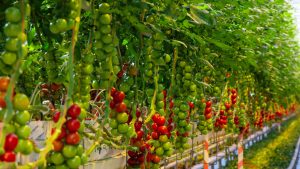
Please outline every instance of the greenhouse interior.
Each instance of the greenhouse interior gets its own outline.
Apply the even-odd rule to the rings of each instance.
[[[0,169],[252,169],[300,169],[300,0],[1,0],[0,5]]]

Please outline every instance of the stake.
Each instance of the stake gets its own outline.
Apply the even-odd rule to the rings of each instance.
[[[238,150],[238,161],[237,166],[238,164],[238,169],[243,169],[243,133],[241,133],[240,135],[239,133],[238,140],[238,146],[237,144]]]
[[[204,159],[203,163],[204,161],[203,167],[204,165],[204,169],[208,169],[209,167],[209,142],[208,135],[207,133],[204,137],[203,145],[204,149]]]

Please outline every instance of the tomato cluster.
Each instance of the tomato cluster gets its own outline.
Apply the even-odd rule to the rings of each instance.
[[[50,23],[50,31],[55,34],[60,33],[62,33],[71,29],[74,27],[76,17],[78,16],[78,12],[80,7],[77,1],[78,0],[69,0],[65,2],[65,1],[58,0],[57,3],[59,4],[57,4],[54,12],[57,16],[56,15],[57,19],[56,20]],[[59,16],[56,14],[64,14],[66,13],[69,15],[67,16]]]
[[[198,128],[202,135],[203,133],[204,135],[208,133],[208,132],[212,130],[213,126],[212,118],[213,114],[212,109],[212,101],[209,100],[205,102],[205,100],[202,101],[204,102],[201,106],[200,104],[200,109],[204,109],[203,114],[201,115],[199,115],[199,123]]]
[[[11,97],[13,105],[13,111],[15,112],[10,112],[5,117],[5,113],[8,113],[6,106],[6,102],[4,98],[6,94],[9,85],[10,79],[9,77],[0,77],[0,88],[1,96],[0,100],[1,104],[0,118],[0,122],[4,121],[7,123],[4,125],[3,132],[7,133],[4,147],[5,153],[0,152],[1,156],[0,160],[7,162],[14,162],[16,158],[15,157],[16,153],[20,152],[22,154],[27,155],[31,153],[34,149],[34,144],[29,138],[31,132],[31,128],[27,124],[31,118],[31,114],[27,111],[29,107],[30,102],[28,98],[25,94],[18,93],[14,93],[12,97]]]
[[[112,129],[112,131],[111,131],[113,135],[124,135],[128,137],[131,137],[134,133],[133,129],[132,127],[128,125],[131,120],[130,115],[129,117],[129,112],[126,105],[123,101],[125,98],[125,94],[123,91],[119,91],[114,88],[112,88],[111,91],[111,95],[113,99],[110,102],[110,107],[112,111],[111,110],[110,118],[111,118],[110,122],[110,126]]]
[[[141,118],[141,112],[139,108],[137,108],[136,113],[136,120],[134,124],[135,132],[136,132],[136,136],[135,138],[131,138],[130,143],[130,145],[138,148],[138,151],[133,151],[131,150],[127,152],[130,158],[127,160],[127,164],[132,167],[135,167],[140,166],[140,168],[145,168],[142,166],[144,166],[146,151],[150,151],[150,145],[146,142],[148,138],[145,138],[145,133],[142,127],[143,127],[143,121]]]
[[[1,55],[0,65],[2,74],[10,74],[13,70],[13,69],[16,65],[18,59],[21,58],[26,57],[28,53],[27,44],[26,46],[27,35],[23,32],[22,25],[22,19],[21,10],[17,7],[10,7],[5,10],[5,17],[7,22],[4,27],[4,34],[6,35],[5,50]]]
[[[81,139],[79,132],[82,130],[81,125],[79,119],[81,112],[81,108],[76,104],[72,104],[67,111],[67,121],[63,125],[59,132],[59,134],[55,141],[52,143],[53,147],[53,151],[48,154],[49,161],[47,160],[49,168],[57,168],[61,167],[68,168],[77,168],[81,165],[87,162],[87,158],[84,152],[83,146],[79,144]],[[53,122],[56,123],[58,122],[62,114],[58,111],[53,114]],[[57,130],[58,129],[53,129],[52,134]]]
[[[116,74],[120,71],[118,53],[116,47],[119,44],[118,39],[113,33],[111,24],[112,20],[112,16],[110,13],[110,5],[107,3],[102,3],[96,12],[95,17],[95,28],[96,26],[95,35],[95,40],[93,44],[94,46],[96,57],[98,63],[95,64],[95,68],[96,76],[93,82],[93,88],[100,89],[98,88],[106,89],[110,86],[110,82],[115,83],[117,79]]]
[[[151,153],[150,153],[146,156],[148,157],[147,160],[153,162],[153,168],[156,168],[160,165],[157,165],[162,157],[172,155],[173,151],[172,145],[169,139],[171,136],[171,134],[167,126],[166,125],[166,120],[165,116],[161,115],[158,113],[157,113],[152,116],[152,122],[153,122],[151,126],[152,130],[151,135],[151,140],[149,140],[149,141],[152,146]]]

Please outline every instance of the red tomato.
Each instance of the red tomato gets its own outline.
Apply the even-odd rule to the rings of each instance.
[[[144,133],[141,129],[140,131],[137,131],[137,140],[141,140],[143,137]]]
[[[3,155],[2,154],[0,158],[2,161],[9,162],[15,162],[16,160],[16,154],[13,152],[7,151],[9,152],[5,152]]]
[[[13,151],[16,147],[18,143],[18,137],[14,134],[10,134],[6,135],[4,148],[6,152],[7,151]]]
[[[44,83],[40,85],[42,87],[40,88],[47,89],[49,88],[48,84]]]
[[[111,92],[111,96],[114,96],[117,91],[117,89],[113,87],[112,86]]]
[[[155,131],[157,131],[158,127],[157,123],[152,123],[152,129]]]
[[[1,91],[5,92],[8,88],[10,82],[10,78],[8,77],[2,77],[4,76],[0,77],[0,91]]]
[[[192,109],[195,107],[193,102],[190,102],[188,103],[191,110]]]
[[[174,102],[171,100],[169,104],[169,108],[172,109],[174,105]]]
[[[79,143],[80,141],[80,134],[79,136],[78,132],[74,132],[76,133],[71,133],[67,135],[66,139],[66,143],[71,145],[75,145]]]
[[[128,154],[131,158],[136,158],[138,156],[137,152],[135,152],[130,150],[129,149]]]
[[[141,115],[141,111],[137,109],[136,112],[136,116],[138,119]]]
[[[157,126],[163,126],[164,125],[166,120],[164,116],[160,116],[160,117],[156,123],[159,125]]]
[[[207,101],[206,104],[206,108],[209,107],[213,106],[212,105],[212,102],[211,101]]]
[[[226,109],[230,109],[231,106],[230,103],[226,102],[225,105]]]
[[[5,94],[7,93],[0,92],[0,106],[1,108],[5,108],[6,107]]]
[[[119,91],[115,92],[115,94],[113,95],[113,99],[118,103],[122,102],[123,101],[125,97],[125,93],[121,91]]]
[[[152,116],[152,119],[156,124],[159,120],[160,115],[157,113]]]
[[[160,126],[158,129],[159,134],[160,134],[164,135],[168,133],[168,128],[165,126]]]
[[[53,150],[56,152],[60,152],[63,148],[64,145],[62,141],[55,140],[52,144],[53,144]]]
[[[60,84],[52,83],[51,86],[50,86],[52,91],[58,91],[60,89],[61,85]]]
[[[69,116],[74,119],[78,117],[79,116],[81,112],[81,108],[76,104],[74,104],[69,107],[71,108],[69,108],[67,113],[68,115]]]
[[[154,155],[149,152],[148,153],[146,156],[146,158],[147,162],[153,161],[152,160],[154,157]]]
[[[76,119],[69,119],[66,123],[67,128],[71,133],[76,132],[77,132],[80,127],[80,122]]]
[[[142,127],[142,124],[144,124],[140,121],[136,121],[134,125],[135,129],[135,131],[140,131]]]
[[[63,128],[62,127],[61,132],[58,136],[56,140],[60,140],[64,138],[65,138],[65,137],[67,133],[66,134],[66,130],[67,129]],[[52,128],[51,134],[53,134],[55,132],[55,128]]]
[[[152,132],[151,135],[152,139],[157,140],[159,137],[158,133],[156,132]]]
[[[113,109],[114,109],[116,105],[114,101],[112,101],[114,100],[110,101],[110,108]]]
[[[205,114],[211,113],[212,109],[211,107],[207,107],[205,110]]]
[[[236,89],[232,89],[231,92],[233,94],[235,94],[237,92]]]
[[[122,102],[118,104],[117,103],[115,107],[117,112],[121,113],[126,111],[127,107],[125,103],[123,102]]]
[[[55,123],[58,122],[58,121],[60,117],[60,112],[55,112],[52,118],[52,119]]]
[[[144,161],[144,155],[143,154],[139,154],[138,157],[138,159],[139,163],[143,163]]]
[[[160,161],[160,157],[156,155],[154,155],[152,160],[154,164],[155,162],[157,165]]]
[[[224,110],[220,110],[220,115],[224,115],[225,111]]]

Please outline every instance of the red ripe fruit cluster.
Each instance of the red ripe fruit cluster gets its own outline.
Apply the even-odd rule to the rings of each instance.
[[[225,128],[225,127],[227,123],[227,116],[225,116],[225,111],[224,110],[220,110],[220,115],[216,120],[215,124],[214,124],[217,129],[221,129]]]
[[[212,117],[212,102],[211,101],[207,101],[206,104],[205,110],[204,114],[206,119],[208,120],[209,119]]]
[[[136,121],[134,125],[135,131],[137,136],[135,137],[137,138],[131,138],[131,146],[135,146],[139,148],[139,150],[137,151],[129,151],[127,152],[130,158],[127,160],[127,164],[131,166],[136,166],[141,165],[144,163],[144,159],[146,151],[146,148],[149,152],[150,148],[150,145],[147,143],[145,143],[144,136],[145,134],[143,130],[142,131],[143,122],[144,121],[140,120],[141,114],[141,112],[139,108],[137,108],[136,113],[137,120]]]
[[[16,155],[14,151],[18,144],[18,137],[14,134],[11,133],[6,135],[4,147],[5,153],[0,156],[0,161],[7,162],[15,162],[16,160]]]
[[[170,139],[171,134],[169,130],[170,128],[171,130],[171,127],[167,127],[165,124],[166,120],[164,116],[162,116],[157,113],[152,116],[152,122],[153,120],[152,127],[151,125],[153,131],[152,131],[151,135],[152,139],[157,140],[158,140],[160,135],[167,135]]]
[[[62,150],[64,143],[71,145],[75,145],[79,144],[80,140],[80,136],[78,132],[78,131],[80,127],[80,122],[78,119],[79,116],[81,112],[81,108],[76,104],[72,104],[67,111],[67,119],[66,123],[64,123],[60,133],[57,138],[53,143],[53,149],[58,152]],[[57,111],[58,112],[55,112],[53,116],[53,120],[55,123],[59,121],[60,115],[61,113]],[[51,133],[53,134],[55,131],[55,129],[53,128]]]
[[[235,115],[234,120],[235,125],[237,125],[238,127],[239,123],[239,118],[240,117],[236,116]]]
[[[121,113],[127,111],[127,107],[126,105],[123,101],[125,98],[125,93],[121,91],[117,91],[117,89],[113,88],[111,90],[111,95],[113,98],[111,102],[110,103],[110,108],[114,110],[119,113]]]
[[[231,104],[234,105],[236,104],[237,100],[237,93],[236,89],[231,89],[231,95],[230,100],[231,98]]]

